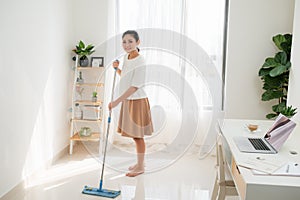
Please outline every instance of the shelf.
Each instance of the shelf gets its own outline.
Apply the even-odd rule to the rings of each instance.
[[[96,120],[92,120],[78,119],[72,119],[72,121],[77,122],[97,122],[99,123],[103,120],[101,119]]]
[[[94,67],[90,66],[84,67],[78,65],[79,57],[77,54],[74,63],[74,73],[72,73],[74,76],[73,82],[72,101],[72,114],[70,131],[69,138],[70,144],[69,149],[69,153],[72,154],[73,152],[73,147],[76,143],[76,141],[99,141],[102,136],[102,129],[104,128],[103,117],[103,112],[102,108],[103,104],[105,76],[105,67]],[[91,136],[86,137],[80,135],[80,131],[82,127],[91,127],[92,132]],[[75,113],[75,111],[80,111],[74,108],[78,107],[78,103],[81,113]],[[98,95],[96,99],[92,97],[95,91]],[[76,119],[75,116],[79,116],[79,115],[84,118],[80,119]]]
[[[76,86],[95,86],[102,87],[105,85],[102,83],[76,83]]]
[[[86,136],[80,136],[78,132],[77,133],[73,135],[70,139],[70,140],[77,141],[99,141],[100,137],[100,133],[98,132],[94,132],[90,135],[92,136],[84,137]]]
[[[80,70],[95,70],[93,69],[97,70],[102,69],[103,71],[104,67],[90,67],[92,66],[83,67],[77,66],[77,69]]]
[[[92,102],[94,101],[82,100],[78,100],[74,101],[75,105],[77,103],[81,105],[99,105],[99,107],[102,103],[102,101]]]

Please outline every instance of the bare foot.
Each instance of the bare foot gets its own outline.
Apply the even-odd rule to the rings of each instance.
[[[144,173],[144,171],[139,171],[135,172],[131,171],[133,172],[126,173],[126,176],[130,177],[134,177]]]
[[[137,164],[131,166],[127,169],[131,171],[134,170],[137,166]]]
[[[134,177],[144,173],[144,167],[135,166],[137,167],[133,170],[127,173],[126,172],[126,176],[130,177]]]
[[[128,169],[128,170],[133,171],[137,168],[138,164],[137,164],[130,166]]]

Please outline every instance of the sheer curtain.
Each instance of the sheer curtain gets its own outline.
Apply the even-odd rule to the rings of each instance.
[[[114,38],[114,47],[110,47],[110,51],[115,52],[115,57],[119,58],[122,64],[121,38],[121,34],[127,30],[137,30],[141,39],[140,52],[145,57],[147,65],[147,79],[145,87],[150,103],[155,132],[151,137],[146,138],[147,144],[157,144],[154,149],[148,148],[148,152],[154,152],[158,149],[164,149],[165,151],[182,152],[186,151],[190,144],[203,145],[208,149],[212,147],[215,136],[210,124],[217,119],[211,112],[221,110],[221,87],[223,35],[224,10],[225,0],[128,0],[115,0],[110,2],[108,35]],[[114,134],[113,142],[119,144],[132,142]],[[105,95],[109,97],[109,89],[108,87]],[[113,114],[118,117],[118,108]]]

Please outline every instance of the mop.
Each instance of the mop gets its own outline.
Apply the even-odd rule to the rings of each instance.
[[[107,131],[106,136],[104,152],[103,159],[102,169],[101,173],[101,177],[100,181],[99,188],[95,188],[87,186],[84,186],[84,188],[82,192],[84,194],[94,195],[104,197],[110,198],[114,198],[120,195],[121,191],[117,191],[105,189],[102,188],[103,182],[103,178],[105,162],[107,146],[108,138],[109,134],[109,130],[110,126],[112,109],[110,109],[108,119]],[[111,102],[113,101],[113,96],[115,84],[115,82],[117,70],[115,70],[114,75],[113,84],[112,89]],[[115,61],[119,62],[118,60]]]

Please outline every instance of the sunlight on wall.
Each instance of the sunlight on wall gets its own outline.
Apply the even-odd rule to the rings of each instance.
[[[47,187],[49,189],[54,188],[66,183],[68,182],[58,182],[63,179],[94,170],[100,167],[99,162],[93,158],[75,161],[69,161],[49,167],[47,164],[51,164],[52,159],[57,152],[54,152],[58,142],[62,142],[62,138],[66,138],[64,143],[68,143],[68,135],[69,134],[58,128],[63,128],[59,124],[67,126],[67,121],[63,121],[65,118],[61,114],[61,109],[57,101],[57,87],[60,87],[58,82],[56,81],[57,77],[54,69],[51,68],[46,83],[43,95],[34,126],[29,148],[26,157],[26,159],[22,174],[25,188],[31,187],[44,184],[54,184]]]
[[[23,168],[23,173],[22,173],[24,180],[36,170],[42,167],[47,160],[53,156],[52,148],[53,144],[54,135],[53,135],[53,122],[49,119],[53,116],[52,109],[53,103],[50,102],[54,99],[49,98],[50,83],[53,81],[53,76],[52,78],[53,71],[50,71],[44,92],[43,98],[40,106],[38,112],[31,139],[29,149],[27,153],[25,164]]]
[[[35,171],[40,169],[45,166],[45,163],[49,162],[54,155],[54,146],[56,141],[58,140],[57,137],[61,137],[61,131],[57,131],[57,123],[59,109],[57,105],[56,94],[55,96],[57,85],[54,73],[52,68],[47,80],[42,99],[34,126],[29,148],[27,154],[22,174],[23,178],[25,181],[25,185],[27,185],[28,177]]]

